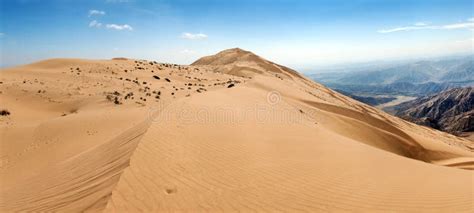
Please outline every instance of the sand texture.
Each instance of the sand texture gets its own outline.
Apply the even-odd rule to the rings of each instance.
[[[120,58],[110,60],[53,59],[0,71],[0,110],[8,110],[9,115],[0,116],[0,212],[32,211],[181,212],[261,212],[327,211],[430,212],[474,212],[474,141],[410,123],[344,96],[308,79],[297,72],[240,49],[230,49],[213,56],[205,57],[188,66]]]

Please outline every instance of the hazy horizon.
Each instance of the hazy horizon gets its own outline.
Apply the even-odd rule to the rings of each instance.
[[[178,1],[116,0],[84,1],[79,2],[55,0],[48,1],[28,0],[7,0],[0,3],[2,14],[0,29],[0,67],[13,66],[50,58],[89,58],[106,59],[116,57],[124,57],[153,60],[181,64],[188,64],[203,56],[214,54],[224,49],[239,47],[253,52],[265,58],[306,73],[316,68],[336,65],[366,63],[377,61],[390,61],[447,56],[455,54],[470,54],[474,52],[473,42],[474,18],[472,1],[429,1],[425,0],[414,2],[406,0],[376,1],[371,0],[345,1],[249,1],[245,0],[226,2],[208,0],[204,1],[182,0]]]

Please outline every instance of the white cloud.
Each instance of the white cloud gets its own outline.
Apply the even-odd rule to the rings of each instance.
[[[428,26],[408,26],[404,27],[400,27],[389,29],[384,30],[380,30],[377,32],[382,33],[389,33],[403,31],[422,30],[420,29],[430,29],[430,27]]]
[[[185,32],[185,33],[182,34],[181,37],[182,38],[184,39],[195,40],[207,39],[208,37],[207,35],[202,33],[194,34]]]
[[[130,25],[126,24],[121,25],[115,24],[105,24],[105,28],[109,29],[118,30],[126,30],[133,31],[133,29]],[[89,23],[89,27],[98,28],[100,28],[104,25],[96,20],[94,20]]]
[[[97,21],[98,20],[94,20],[89,23],[89,27],[93,27],[100,28],[102,25],[103,24]]]
[[[106,27],[107,29],[122,30],[127,30],[132,31],[133,29],[130,25],[126,24],[122,25],[112,24],[107,24]]]
[[[447,30],[464,29],[468,29],[473,30],[474,28],[474,18],[470,18],[467,22],[456,23],[444,25],[431,25],[421,22],[413,24],[415,25],[409,26],[398,27],[396,28],[379,30],[378,32],[381,33],[389,33],[405,31],[424,30]]]
[[[469,29],[474,28],[474,22],[465,22],[467,23],[463,23],[453,24],[441,26],[441,29]]]
[[[92,9],[94,10],[89,10],[89,17],[93,16],[94,15],[105,15],[105,11],[96,10]]]

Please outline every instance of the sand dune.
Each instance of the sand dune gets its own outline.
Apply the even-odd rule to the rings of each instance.
[[[12,114],[0,117],[1,167],[0,172],[1,184],[0,211],[78,211],[83,210],[121,212],[192,211],[442,211],[473,211],[473,173],[474,157],[471,141],[407,122],[344,96],[309,80],[291,69],[272,63],[242,49],[231,49],[199,60],[190,66],[183,66],[136,60],[100,60],[56,59],[0,71],[1,106]]]

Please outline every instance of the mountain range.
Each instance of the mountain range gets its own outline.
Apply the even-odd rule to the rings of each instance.
[[[351,72],[349,69],[347,72],[327,73],[323,73],[310,75],[311,78],[332,88],[356,95],[396,95],[421,96],[437,93],[450,88],[469,86],[474,85],[474,55],[460,57],[436,60],[427,60],[403,63],[382,68],[378,67],[373,69],[367,68],[368,70]]]
[[[457,88],[445,91],[435,95],[419,98],[415,100],[402,103],[402,104],[392,107],[397,116],[415,123],[427,126],[444,131],[457,134],[474,131],[474,87],[468,87],[464,88]]]

